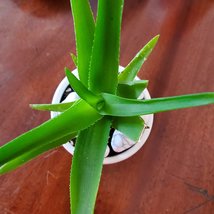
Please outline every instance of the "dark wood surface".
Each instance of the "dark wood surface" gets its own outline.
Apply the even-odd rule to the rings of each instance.
[[[125,161],[117,164],[104,166],[102,178],[96,205],[95,214],[178,214],[182,213],[201,214],[214,214],[214,106],[196,108],[156,114],[152,133],[146,144],[136,155]],[[41,123],[49,118],[49,113],[33,111],[28,107],[28,103],[45,103],[50,102],[54,91],[58,83],[64,77],[63,66],[74,67],[70,59],[69,52],[75,52],[75,44],[72,20],[68,0],[2,0],[0,4],[0,145],[4,144],[11,139]],[[125,66],[134,55],[150,38],[159,33],[161,37],[155,50],[142,69],[140,77],[150,80],[149,89],[153,97],[158,97],[214,90],[214,0],[190,0],[186,1],[154,0],[126,0],[123,18],[121,46],[121,65]],[[0,214],[45,214],[50,213],[57,214],[69,214],[69,172],[72,158],[62,147],[41,156],[22,167],[0,178]],[[97,2],[93,2],[94,10]]]

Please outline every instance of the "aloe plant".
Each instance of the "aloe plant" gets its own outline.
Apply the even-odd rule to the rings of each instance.
[[[156,98],[149,100],[137,100],[139,94],[145,89],[148,84],[148,80],[142,80],[136,81],[135,78],[141,67],[146,59],[152,51],[158,41],[159,35],[155,37],[146,44],[125,68],[122,73],[118,74],[119,62],[119,55],[122,9],[123,9],[123,0],[98,0],[98,5],[96,23],[88,0],[71,0],[71,5],[74,21],[76,39],[77,55],[71,54],[73,60],[78,69],[79,79],[74,76],[67,67],[65,72],[70,84],[75,91],[79,95],[80,99],[74,102],[58,104],[35,104],[30,107],[39,110],[60,111],[62,113],[56,117],[29,131],[0,147],[0,175],[6,173],[22,165],[26,162],[43,153],[49,150],[58,147],[76,136],[77,140],[72,163],[70,181],[70,190],[71,214],[88,214],[93,213],[101,174],[104,155],[111,127],[118,129],[131,139],[137,141],[144,126],[143,122],[139,115],[148,114],[190,107],[212,104],[214,103],[214,92],[187,95],[162,98]]]

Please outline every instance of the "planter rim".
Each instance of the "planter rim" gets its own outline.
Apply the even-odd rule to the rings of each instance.
[[[104,158],[103,164],[111,164],[115,163],[120,162],[127,159],[133,155],[144,145],[150,134],[152,128],[154,116],[153,114],[149,114],[151,115],[146,115],[142,116],[146,124],[149,128],[144,128],[141,134],[140,138],[137,143],[128,149],[114,156]],[[52,104],[55,103],[59,103],[61,99],[62,95],[69,84],[67,77],[66,78],[65,76],[56,89],[52,100]],[[73,155],[74,151],[74,147],[69,142],[64,144],[63,145],[63,146],[69,153]],[[145,89],[141,94],[139,97],[140,99],[144,98],[145,99],[151,99],[150,95],[147,89]],[[51,118],[55,117],[60,113],[58,112],[51,112]],[[78,72],[76,68],[75,70],[71,71],[78,77]],[[119,68],[119,72],[120,72],[124,69],[121,65]],[[137,76],[135,80],[140,80]]]

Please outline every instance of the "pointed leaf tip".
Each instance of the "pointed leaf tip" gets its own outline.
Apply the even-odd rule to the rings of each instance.
[[[159,35],[158,35],[154,37],[136,54],[136,55],[132,60],[120,74],[119,73],[118,79],[119,83],[124,82],[126,82],[134,80],[134,79],[140,70],[143,64],[146,60],[154,48],[159,38]]]
[[[157,43],[159,39],[160,35],[159,34],[157,35],[151,39],[148,43],[148,45],[151,46],[149,47],[153,49],[154,47]],[[152,51],[152,50],[151,49],[151,51]]]
[[[63,112],[72,106],[75,102],[64,102],[66,103],[52,104],[30,104],[30,107],[35,110],[50,111]]]
[[[72,53],[70,53],[70,55],[75,66],[77,67],[77,59],[76,55],[75,55]]]

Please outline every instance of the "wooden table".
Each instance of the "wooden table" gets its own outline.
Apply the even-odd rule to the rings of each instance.
[[[214,214],[214,106],[196,108],[156,114],[152,134],[143,148],[134,156],[128,160],[117,164],[104,166],[103,173],[95,210],[95,214],[178,214],[182,213],[203,214]],[[68,0],[3,0],[0,4],[0,140],[2,145],[18,135],[40,124],[49,118],[48,113],[34,111],[29,108],[28,103],[50,103],[54,91],[58,83],[64,76],[63,67],[68,66],[74,68],[69,55],[70,52],[75,52],[75,41],[71,14]],[[121,46],[121,65],[125,66],[142,46],[153,36],[160,33],[161,37],[158,44],[153,53],[141,70],[140,77],[150,80],[149,89],[153,97],[158,97],[214,90],[214,1],[210,0],[196,1],[191,0],[187,1],[127,0],[124,11],[123,18]],[[11,173],[0,177],[0,214],[64,214],[69,213],[69,172],[72,158],[62,147],[55,150],[48,152]],[[96,0],[92,4],[95,11]]]

